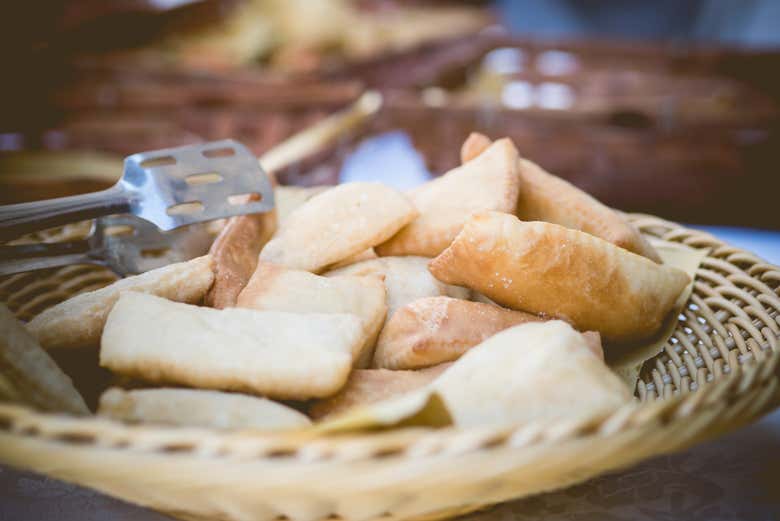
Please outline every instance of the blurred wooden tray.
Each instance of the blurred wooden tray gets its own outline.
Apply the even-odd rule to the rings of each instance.
[[[241,140],[259,154],[286,137],[355,99],[366,85],[377,86],[385,92],[386,106],[369,134],[400,128],[409,133],[434,174],[455,166],[456,150],[468,133],[476,129],[492,136],[511,136],[523,154],[619,209],[657,214],[685,222],[757,226],[780,229],[780,214],[770,211],[780,180],[775,171],[780,159],[780,82],[773,72],[780,64],[780,53],[755,53],[737,49],[698,48],[585,41],[538,42],[508,37],[490,30],[298,77],[279,77],[244,68],[218,73],[183,68],[153,66],[129,70],[119,62],[81,62],[49,90],[42,100],[18,100],[18,118],[8,117],[5,138],[11,148],[26,150],[95,150],[122,155],[189,142],[230,137]],[[509,107],[499,99],[481,99],[469,82],[497,49],[514,55],[522,66],[503,79],[532,90],[567,88],[574,97],[566,110],[532,103],[523,109]],[[316,158],[329,170],[298,167],[288,181],[309,184],[335,182],[334,164],[344,155],[342,150]],[[28,183],[18,177],[0,193],[3,202],[42,193],[37,180]],[[0,160],[0,183],[6,165]]]

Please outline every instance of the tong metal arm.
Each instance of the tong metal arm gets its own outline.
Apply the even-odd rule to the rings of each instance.
[[[88,236],[84,239],[65,242],[8,245],[0,246],[0,276],[40,269],[59,267],[76,264],[91,264],[105,266],[121,276],[141,273],[171,263],[190,259],[203,254],[208,250],[213,238],[206,225],[198,224],[185,226],[169,232],[162,232],[153,224],[141,218],[130,215],[114,215],[96,219]]]
[[[80,264],[91,264],[107,266],[107,262],[99,256],[95,255],[94,249],[91,245],[89,240],[72,241],[55,243],[41,243],[0,246],[0,275],[8,275],[22,272]]]

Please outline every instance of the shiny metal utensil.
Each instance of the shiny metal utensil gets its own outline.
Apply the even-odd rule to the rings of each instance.
[[[93,223],[91,233],[83,240],[52,243],[40,243],[0,246],[0,276],[23,272],[79,264],[92,264],[105,266],[120,276],[137,274],[175,262],[188,260],[206,253],[214,237],[203,224],[196,224],[163,233],[154,225],[147,221],[131,215],[117,215],[98,218]]]
[[[237,215],[267,212],[274,206],[272,185],[256,158],[246,147],[232,139],[140,153],[127,157],[124,162],[124,174],[117,184],[104,191],[43,201],[0,206],[0,242],[8,241],[28,233],[77,221],[114,214],[132,214],[156,225],[160,230],[167,231],[186,225]],[[239,196],[258,193],[260,200],[251,200]]]
[[[98,218],[93,224],[87,239],[75,241],[0,246],[0,275],[85,263],[103,265],[122,276],[139,273],[174,262],[187,260],[206,253],[213,238],[208,225],[203,223],[185,226],[169,232],[162,232],[151,223],[134,216],[125,214]],[[326,118],[280,143],[261,156],[259,162],[267,172],[276,172],[292,164],[319,153],[327,147],[344,138],[347,133],[363,124],[376,114],[381,107],[382,99],[378,93],[370,91],[360,97],[353,105]]]

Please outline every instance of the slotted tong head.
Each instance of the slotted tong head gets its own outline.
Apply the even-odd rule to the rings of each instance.
[[[136,154],[125,159],[125,174],[114,188],[96,194],[0,207],[0,243],[30,232],[74,221],[97,217],[86,240],[59,243],[0,246],[0,275],[76,263],[103,264],[120,275],[139,273],[172,262],[193,258],[207,251],[211,237],[203,224],[191,224],[227,216],[268,211],[274,207],[272,186],[268,177],[258,165],[258,160],[245,148],[235,141],[228,140]],[[351,105],[291,137],[265,153],[259,162],[269,171],[277,171],[305,158],[313,156],[374,116],[382,106],[382,96],[369,90]],[[254,197],[233,197],[248,194]]]
[[[213,237],[206,225],[195,225],[183,227],[169,232],[162,232],[154,224],[129,214],[101,217],[93,221],[89,235],[83,239],[50,243],[26,243],[0,247],[0,275],[8,275],[22,272],[80,264],[90,264],[104,266],[121,276],[142,273],[171,263],[185,261],[204,254],[209,250]]]
[[[114,186],[104,191],[37,202],[0,206],[0,242],[6,242],[29,233],[82,220],[98,218],[87,240],[67,243],[4,246],[0,247],[1,272],[7,273],[40,268],[44,258],[49,258],[46,267],[52,267],[55,256],[62,256],[61,263],[89,262],[106,265],[121,274],[146,271],[145,266],[128,264],[142,261],[140,253],[172,245],[182,246],[177,240],[198,244],[200,240],[187,229],[175,232],[163,233],[189,225],[237,215],[266,212],[274,208],[273,188],[269,178],[261,168],[257,158],[244,146],[232,139],[134,154],[125,159],[123,176]],[[108,232],[119,227],[130,228],[130,232],[116,234]]]
[[[253,154],[241,144],[232,139],[134,154],[124,160],[124,175],[114,186],[104,191],[37,202],[0,206],[0,241],[5,242],[29,233],[82,220],[115,214],[132,214],[154,224],[161,230],[166,231],[186,225],[237,215],[269,211],[274,205],[272,185]],[[241,195],[256,194],[257,200],[248,200]]]

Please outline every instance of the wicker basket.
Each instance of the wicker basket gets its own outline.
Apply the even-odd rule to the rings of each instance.
[[[593,417],[586,421],[523,425],[508,429],[406,429],[374,434],[322,437],[131,426],[100,419],[77,419],[39,413],[16,406],[0,405],[0,460],[97,489],[112,495],[186,519],[275,520],[314,521],[328,519],[435,519],[461,514],[493,503],[566,486],[660,453],[676,451],[754,420],[780,403],[780,269],[706,235],[654,217],[634,215],[631,219],[645,234],[710,250],[697,273],[693,294],[665,351],[645,364],[636,393],[641,404],[627,406],[606,417]],[[30,302],[47,303],[111,280],[93,269],[70,268],[49,272],[32,287],[19,276],[5,281],[0,290],[19,315],[26,317],[37,310]]]

